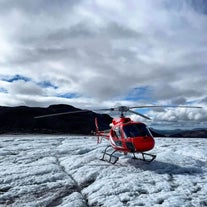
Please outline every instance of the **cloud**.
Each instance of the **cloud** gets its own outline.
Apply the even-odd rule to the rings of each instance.
[[[34,1],[22,0],[18,1],[2,0],[0,4],[0,44],[1,48],[0,55],[0,94],[1,100],[0,105],[14,105],[23,104],[35,106],[45,106],[55,103],[69,103],[81,108],[97,106],[113,106],[117,103],[133,105],[150,103],[151,104],[201,104],[206,107],[206,99],[207,89],[206,84],[207,62],[206,58],[207,6],[206,2],[201,0],[167,1],[160,0],[156,1],[128,1],[116,0],[112,2],[95,0],[83,1],[48,1],[38,0]],[[187,111],[180,114],[189,118]],[[169,117],[173,117],[173,109],[171,113]]]

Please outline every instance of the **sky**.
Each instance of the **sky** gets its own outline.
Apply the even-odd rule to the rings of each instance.
[[[207,70],[207,2],[203,0],[137,0],[126,1],[122,0],[105,1],[99,0],[17,0],[0,0],[0,106],[17,106],[21,105],[46,107],[52,104],[68,104],[81,108],[103,108],[121,105],[133,106],[146,105],[196,105],[203,106],[202,110],[194,109],[168,108],[164,110],[149,110],[141,111],[151,116],[153,120],[158,121],[166,120],[175,122],[179,119],[184,122],[190,121],[205,125],[207,120],[207,110],[205,109],[207,100],[207,84],[206,80]]]

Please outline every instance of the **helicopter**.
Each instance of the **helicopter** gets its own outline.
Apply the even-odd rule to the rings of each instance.
[[[102,143],[100,137],[105,139],[109,141],[109,145],[107,145],[100,160],[108,162],[114,164],[119,160],[119,156],[115,155],[117,151],[118,152],[124,153],[125,156],[129,153],[133,154],[133,159],[140,160],[150,163],[156,158],[156,155],[147,152],[154,148],[155,142],[154,138],[146,124],[142,122],[136,122],[132,120],[124,115],[127,112],[135,114],[151,121],[151,118],[145,115],[131,109],[144,108],[154,108],[169,107],[192,108],[202,108],[197,106],[167,106],[165,105],[163,106],[145,105],[143,106],[135,106],[131,107],[125,106],[120,106],[112,108],[98,109],[98,111],[108,111],[112,112],[116,111],[120,112],[120,117],[113,118],[112,123],[110,123],[110,129],[106,131],[99,131],[98,120],[99,119],[95,118],[95,127],[96,129],[95,134],[97,137],[97,144]],[[45,115],[43,115],[34,117],[37,118],[43,118],[47,117],[63,115],[67,114],[84,112],[88,112],[90,110],[84,110],[80,111],[65,112]],[[138,157],[139,153],[141,156]]]

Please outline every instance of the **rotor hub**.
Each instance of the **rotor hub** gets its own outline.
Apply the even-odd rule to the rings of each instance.
[[[120,106],[116,109],[118,109],[118,111],[123,112],[127,112],[129,109],[129,107],[125,106]]]

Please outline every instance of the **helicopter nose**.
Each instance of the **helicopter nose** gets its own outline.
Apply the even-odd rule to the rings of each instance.
[[[143,137],[141,138],[137,138],[135,142],[133,142],[135,149],[135,151],[141,152],[148,151],[152,149],[153,149],[153,148],[155,144],[155,142],[153,138],[151,137]]]

